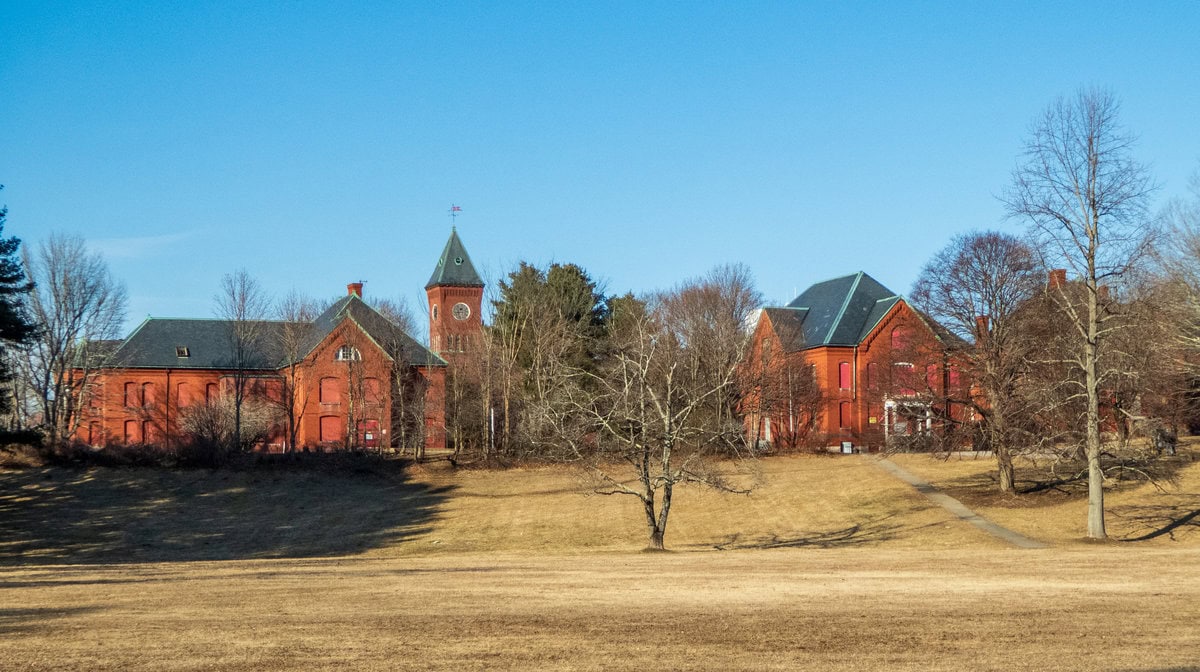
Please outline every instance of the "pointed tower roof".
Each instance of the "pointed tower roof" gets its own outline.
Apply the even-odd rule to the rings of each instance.
[[[476,271],[456,230],[452,229],[451,235],[439,259],[436,267],[430,279],[424,288],[429,289],[433,287],[446,285],[453,286],[484,287],[484,283]]]

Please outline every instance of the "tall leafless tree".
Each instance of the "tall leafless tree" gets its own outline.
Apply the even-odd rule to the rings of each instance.
[[[745,267],[720,267],[706,276],[640,302],[632,299],[611,302],[611,351],[604,366],[589,374],[595,386],[578,388],[578,409],[595,428],[597,464],[594,471],[604,482],[596,491],[602,494],[622,494],[637,497],[643,506],[651,549],[662,549],[676,485],[692,483],[730,491],[738,490],[721,472],[719,459],[734,456],[748,456],[742,424],[737,415],[740,366],[750,342],[746,320],[761,300]],[[631,466],[636,476],[633,484],[602,466],[613,459]]]
[[[979,419],[984,445],[992,450],[997,461],[999,488],[1002,492],[1014,491],[1013,454],[1025,443],[1024,416],[1029,410],[1018,390],[1036,343],[1022,327],[1022,311],[1044,286],[1045,276],[1034,252],[1027,244],[1010,235],[994,232],[977,232],[958,236],[925,265],[910,294],[915,305],[970,346],[955,349],[951,357],[963,376],[963,384],[947,386],[951,401],[971,408]]]
[[[112,340],[119,337],[124,323],[127,301],[126,289],[111,276],[107,264],[98,253],[89,252],[82,236],[53,234],[32,252],[26,251],[24,263],[35,284],[29,303],[34,320],[41,325],[41,334],[25,348],[21,374],[36,393],[50,445],[69,439],[76,430],[83,414],[83,406],[94,382],[96,370],[112,351]]]
[[[222,277],[220,290],[214,298],[217,316],[226,320],[230,347],[228,367],[232,373],[230,392],[233,396],[234,426],[231,445],[226,449],[239,452],[243,447],[242,424],[242,411],[254,372],[276,362],[267,362],[264,357],[265,333],[264,320],[269,313],[271,306],[270,301],[258,282],[243,268]]]
[[[1152,222],[1147,210],[1149,197],[1154,188],[1146,169],[1131,156],[1134,139],[1119,123],[1119,104],[1111,92],[1088,89],[1054,102],[1033,124],[1020,162],[1002,198],[1010,216],[1026,221],[1047,266],[1069,269],[1074,279],[1052,293],[1063,320],[1070,326],[1073,348],[1065,362],[1080,374],[1074,394],[1083,399],[1084,452],[1088,463],[1089,482],[1088,538],[1106,538],[1104,506],[1100,401],[1106,380],[1121,372],[1101,368],[1105,349],[1114,332],[1125,323],[1106,309],[1101,294],[1104,285],[1115,290],[1145,258],[1151,242]],[[1078,297],[1067,286],[1081,286],[1083,295]]]
[[[294,290],[283,297],[274,308],[275,317],[282,322],[275,333],[283,360],[283,378],[277,403],[287,426],[285,451],[295,450],[299,429],[307,402],[308,387],[301,378],[305,354],[304,349],[308,346],[313,330],[312,323],[323,309],[319,302]]]

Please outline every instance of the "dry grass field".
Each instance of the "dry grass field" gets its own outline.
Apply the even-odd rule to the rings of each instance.
[[[630,498],[588,495],[584,478],[565,468],[476,471],[429,465],[404,469],[192,471],[38,468],[0,471],[0,670],[619,669],[1006,670],[1200,670],[1200,503],[1200,462],[1180,465],[1175,488],[1162,493],[1149,485],[1119,486],[1109,499],[1114,543],[1084,543],[1082,499],[1065,487],[1004,499],[987,492],[989,462],[899,455],[893,459],[996,521],[1051,545],[1043,550],[1015,550],[949,514],[863,456],[771,458],[762,462],[761,486],[747,496],[686,489],[679,493],[667,537],[670,554],[645,554],[639,509]]]

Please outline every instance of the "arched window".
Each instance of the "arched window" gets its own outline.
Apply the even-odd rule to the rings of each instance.
[[[907,350],[910,344],[910,330],[903,326],[898,326],[893,329],[890,337],[891,347],[894,352],[903,352]]]
[[[205,389],[205,401],[211,403],[217,401],[219,393],[218,386],[216,383],[207,383]]]
[[[124,407],[140,407],[139,388],[136,382],[126,382],[124,385]]]
[[[126,420],[124,424],[124,444],[136,444],[139,440],[139,425],[137,420]]]
[[[335,404],[340,403],[341,391],[341,382],[338,378],[330,377],[325,377],[320,380],[319,387],[319,402],[323,404]]]
[[[344,440],[344,426],[342,418],[335,416],[323,416],[319,418],[319,441],[322,443],[336,443]]]
[[[142,384],[142,406],[153,406],[155,402],[155,388],[153,382],[146,382]]]
[[[177,386],[176,405],[180,408],[186,407],[192,403],[193,399],[192,386],[187,382],[180,382]]]
[[[851,402],[844,401],[839,404],[839,427],[843,429],[851,428]]]
[[[851,388],[851,370],[850,363],[844,361],[838,363],[839,388],[843,390],[847,390]]]
[[[875,362],[869,362],[866,368],[867,384],[867,388],[870,390],[878,390],[880,383],[878,364]]]
[[[343,345],[335,352],[335,361],[362,361],[361,352],[352,346],[348,345]]]

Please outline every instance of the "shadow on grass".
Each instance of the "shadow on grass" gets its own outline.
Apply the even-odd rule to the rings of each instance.
[[[1164,536],[1176,541],[1178,535],[1200,533],[1200,495],[1188,495],[1171,504],[1145,505],[1132,505],[1109,507],[1108,514],[1120,519],[1132,527],[1134,531],[1122,537],[1120,541],[1131,542],[1144,541]]]
[[[938,481],[936,485],[938,489],[970,506],[994,506],[1016,508],[1033,508],[1058,505],[1068,500],[1085,499],[1088,493],[1088,476],[1085,462],[1053,462],[1046,460],[1033,463],[1018,464],[1016,470],[1015,493],[1001,493],[998,487],[998,475],[995,469]],[[1104,467],[1108,481],[1106,493],[1139,487],[1149,482],[1166,485],[1175,483],[1180,471],[1194,463],[1195,457],[1190,453],[1182,453],[1178,456],[1139,460],[1105,459]]]
[[[71,608],[0,608],[0,635],[25,634],[53,627],[52,622],[59,619],[97,611],[95,607],[74,607]]]
[[[263,467],[245,470],[174,470],[150,468],[94,468],[83,470],[44,468],[0,471],[0,566],[71,563],[160,562],[262,558],[297,558],[347,555],[397,543],[426,531],[452,489],[410,482],[400,462],[357,464],[338,463],[333,469],[294,469]]]
[[[897,538],[905,531],[902,525],[893,521],[899,514],[895,513],[865,520],[841,529],[806,532],[785,535],[777,534],[747,537],[737,532],[728,536],[719,543],[710,545],[717,550],[767,549],[778,548],[839,548],[871,545]]]

